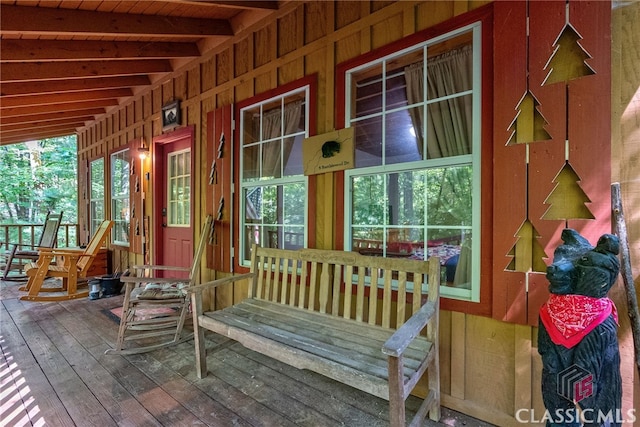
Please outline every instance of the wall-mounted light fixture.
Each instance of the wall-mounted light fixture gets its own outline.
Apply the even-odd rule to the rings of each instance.
[[[141,160],[142,159],[143,160],[147,158],[149,154],[149,149],[146,145],[144,141],[144,139],[142,139],[140,148],[139,146],[138,149],[138,154]]]

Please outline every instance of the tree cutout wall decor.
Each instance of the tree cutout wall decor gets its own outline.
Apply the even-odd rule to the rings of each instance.
[[[526,62],[527,66],[526,89],[516,108],[517,112],[516,116],[508,128],[511,135],[506,145],[510,146],[518,144],[525,144],[525,157],[524,161],[526,173],[525,190],[525,219],[518,231],[514,235],[517,239],[515,244],[506,256],[513,258],[506,268],[507,271],[524,272],[528,290],[529,272],[546,272],[546,265],[543,259],[547,257],[543,248],[538,241],[540,236],[530,219],[529,212],[529,163],[530,153],[529,144],[537,141],[552,140],[545,127],[548,123],[540,111],[540,104],[530,88],[529,75],[530,77],[529,66],[530,62],[529,51],[530,33],[527,25],[526,40]],[[529,5],[527,1],[527,20],[529,16]]]
[[[583,39],[568,21],[568,3],[567,6],[567,21],[563,29],[553,45],[554,50],[544,68],[549,71],[543,82],[543,85],[569,81],[577,78],[594,74],[596,73],[586,62],[592,56],[583,48],[579,41]]]
[[[543,128],[548,124],[539,110],[540,104],[532,92],[527,91],[521,99],[516,108],[518,112],[514,120],[510,125],[509,129],[512,133],[507,145],[511,145],[543,140],[550,140],[551,138],[547,131]]]
[[[579,44],[582,38],[569,21],[569,4],[567,0],[565,11],[565,24],[553,45],[554,49],[544,69],[549,71],[542,84],[565,83],[566,109],[565,162],[553,181],[556,185],[543,203],[551,205],[543,214],[542,219],[549,220],[564,220],[568,229],[568,219],[595,219],[594,215],[585,204],[592,202],[580,185],[580,178],[569,162],[570,143],[569,132],[569,122],[571,118],[569,109],[570,99],[569,81],[596,73],[586,62],[592,56]]]
[[[594,219],[595,217],[585,204],[592,202],[578,183],[582,181],[568,161],[563,167],[554,179],[555,187],[547,197],[543,203],[550,205],[542,217],[544,220],[565,220],[566,223],[569,219]]]
[[[531,222],[527,219],[523,223],[515,235],[517,239],[515,244],[508,254],[513,259],[507,267],[507,270],[527,273],[532,271],[535,272],[546,272],[547,267],[544,260],[547,256],[542,246],[539,242],[541,236],[537,231]]]
[[[580,178],[569,162],[570,143],[569,138],[569,122],[571,118],[569,108],[569,81],[596,73],[587,61],[593,57],[581,46],[582,37],[569,21],[569,0],[565,6],[565,23],[553,44],[553,51],[544,67],[548,71],[542,83],[544,85],[565,82],[566,123],[564,163],[554,179],[555,186],[543,203],[550,205],[540,219],[547,220],[564,220],[567,228],[569,219],[595,219],[594,215],[585,204],[592,202],[580,185]],[[507,268],[508,271],[533,272],[545,272],[547,267],[541,264],[542,258],[546,258],[544,251],[538,243],[539,236],[535,230],[529,214],[529,142],[552,140],[545,128],[547,123],[540,110],[540,104],[530,89],[529,82],[529,42],[531,36],[527,27],[527,50],[526,54],[527,72],[527,88],[517,107],[518,113],[508,129],[512,132],[506,145],[526,144],[525,159],[526,176],[525,203],[525,218],[523,224],[515,235],[517,239],[516,243],[508,254],[512,259]],[[529,17],[529,1],[527,7],[527,17]]]

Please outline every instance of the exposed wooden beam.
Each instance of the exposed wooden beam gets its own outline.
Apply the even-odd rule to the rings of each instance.
[[[58,122],[39,122],[29,123],[29,131],[42,130],[52,130],[66,128],[78,128],[84,126],[85,121],[75,117],[71,118],[71,119]],[[25,133],[25,127],[22,125],[11,125],[9,126],[4,126],[0,127],[0,131],[3,135],[20,134]],[[94,120],[91,116],[88,120]]]
[[[233,32],[231,26],[227,20],[217,19],[207,19],[134,14],[100,12],[80,10],[4,5],[3,3],[0,19],[1,34],[42,34],[51,33],[55,34],[107,36],[133,36],[137,35],[169,37],[185,37],[232,36]]]
[[[0,98],[0,109],[15,107],[56,104],[103,99],[113,99],[132,96],[133,94],[132,90],[128,88],[116,88],[118,89],[94,90],[75,92],[60,93],[50,94],[32,94],[25,96],[20,96],[4,98]]]
[[[86,78],[114,76],[137,75],[155,73],[164,73],[171,72],[172,68],[169,60],[133,60],[111,61],[85,61],[18,63],[10,63],[2,64],[1,73],[2,82],[29,81],[75,78]]]
[[[75,128],[64,128],[56,130],[50,130],[50,129],[42,131],[30,130],[23,134],[15,135],[4,135],[0,134],[0,145],[5,145],[25,142],[35,140],[42,140],[42,139],[74,135],[77,133]]]
[[[37,93],[55,93],[81,91],[97,89],[116,88],[120,88],[150,85],[150,79],[146,76],[139,75],[137,76],[122,76],[86,79],[78,79],[47,81],[16,82],[10,83],[3,82],[0,86],[0,93],[1,97],[22,96]]]
[[[4,115],[0,115],[0,125],[24,123],[31,123],[35,121],[49,121],[58,120],[71,117],[81,117],[88,116],[92,117],[98,115],[103,114],[107,111],[103,108],[92,108],[92,109],[69,111],[43,113],[25,116],[19,116],[5,117]]]
[[[82,127],[86,121],[93,120],[93,116],[82,116],[80,117],[72,117],[55,121],[37,121],[28,123],[30,129],[37,129],[42,130],[46,129],[59,128],[62,126],[75,127]],[[0,125],[0,132],[11,132],[20,131],[25,129],[25,124],[12,124],[10,125]]]
[[[149,59],[157,59],[198,57],[200,53],[196,43],[152,42],[102,41],[57,40],[1,39],[0,44],[0,61],[3,63],[7,62],[88,60],[113,59],[117,60],[142,58]]]
[[[25,134],[40,133],[40,134],[52,131],[63,130],[75,130],[76,126],[69,124],[53,124],[55,125],[48,126],[44,128],[40,128],[32,127],[27,130],[23,129],[16,131],[1,131],[0,134],[4,137],[11,137],[23,135]]]
[[[239,9],[248,9],[271,10],[278,10],[278,1],[261,0],[253,1],[231,0],[175,0],[176,2],[196,5],[204,3],[223,7]]]
[[[6,117],[20,116],[25,117],[30,115],[34,115],[53,112],[68,111],[72,111],[88,109],[105,107],[118,105],[118,101],[114,99],[105,99],[103,100],[86,101],[80,102],[65,103],[54,105],[46,105],[8,108],[2,109],[1,114],[3,118]]]

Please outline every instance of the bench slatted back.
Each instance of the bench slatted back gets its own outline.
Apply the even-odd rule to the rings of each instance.
[[[427,296],[429,300],[435,301],[439,294],[440,260],[434,257],[427,262],[407,259],[364,256],[354,252],[310,249],[286,250],[253,246],[251,271],[257,273],[250,286],[249,296],[310,310],[379,325],[386,328],[397,328],[423,305]],[[376,284],[374,298],[370,298],[372,281]],[[423,284],[428,286],[428,292],[424,292]]]

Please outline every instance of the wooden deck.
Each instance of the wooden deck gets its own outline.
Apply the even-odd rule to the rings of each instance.
[[[28,302],[19,300],[18,282],[0,282],[0,345],[2,352],[0,375],[0,426],[180,426],[195,425],[218,426],[384,426],[388,424],[388,406],[387,402],[307,371],[293,369],[214,334],[207,335],[209,376],[199,380],[195,374],[193,341],[142,355],[120,356],[102,354],[116,339],[118,322],[108,311],[122,304],[122,296],[92,300],[86,299],[58,302]],[[486,426],[490,425],[443,408],[442,423],[426,423],[431,426]]]

